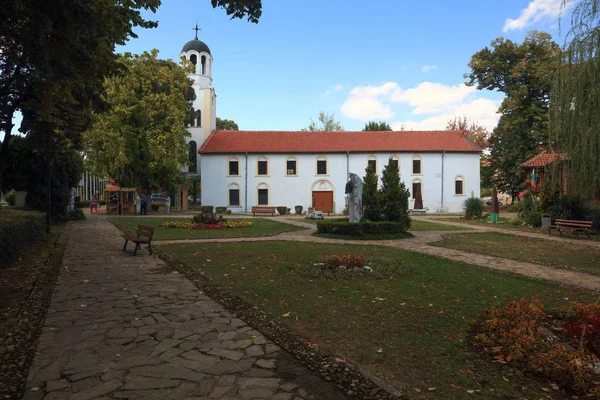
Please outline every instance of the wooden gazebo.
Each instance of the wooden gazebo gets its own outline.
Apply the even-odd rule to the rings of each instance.
[[[136,215],[136,206],[135,199],[137,188],[122,188],[115,186],[106,186],[104,192],[104,201],[106,205],[106,213],[109,215],[122,215],[129,214]]]

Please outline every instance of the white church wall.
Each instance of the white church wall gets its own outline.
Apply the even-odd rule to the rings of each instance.
[[[286,206],[293,210],[295,205],[302,205],[305,209],[312,205],[312,190],[333,190],[334,209],[336,213],[341,213],[345,206],[345,187],[348,172],[355,173],[363,178],[370,154],[347,154],[286,154],[248,155],[247,194],[246,187],[245,155],[234,155],[239,161],[239,176],[228,176],[229,155],[201,155],[202,183],[202,203],[206,205],[221,206],[228,206],[228,189],[231,184],[236,184],[240,190],[240,207],[229,208],[234,212],[249,212],[252,206],[258,205],[258,188],[264,187],[269,189],[269,206]],[[447,211],[457,212],[462,210],[462,201],[473,192],[475,196],[479,196],[479,154],[444,154],[444,197],[442,206],[442,153],[411,154],[407,153],[389,154],[376,154],[378,173],[381,179],[383,169],[392,155],[399,158],[401,179],[409,190],[412,190],[412,183],[416,178],[422,182],[423,198],[424,207],[431,212]],[[459,175],[464,179],[464,194],[460,196],[454,195],[454,178]],[[317,158],[323,155],[327,160],[327,174],[317,176]],[[297,176],[288,176],[286,160],[293,156],[297,161]],[[268,175],[258,175],[258,158],[266,157],[268,164]],[[421,157],[422,174],[412,174],[412,161],[415,156]],[[415,204],[411,197],[410,206]]]

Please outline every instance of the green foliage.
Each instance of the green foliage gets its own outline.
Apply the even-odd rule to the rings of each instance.
[[[75,209],[67,212],[65,216],[65,221],[69,221],[86,220],[86,218],[82,210],[77,208]]]
[[[317,224],[317,228],[318,232],[323,234],[344,235],[352,236],[375,235],[387,235],[401,233],[405,233],[407,229],[405,222],[393,222],[387,221],[369,222],[351,223],[348,221],[337,221],[319,221]]]
[[[28,215],[0,222],[0,266],[7,266],[16,260],[21,249],[26,246],[32,243],[45,233],[45,217],[40,213],[39,215]]]
[[[398,222],[404,225],[404,231],[407,231],[411,225],[411,219],[408,215],[409,198],[410,194],[408,190],[400,179],[399,170],[391,158],[388,163],[384,168],[382,176],[382,185],[380,194],[381,202],[381,211],[384,221]]]
[[[484,127],[475,121],[470,121],[466,116],[462,117],[459,116],[447,122],[446,130],[455,131],[462,131],[464,136],[469,140],[478,146],[483,149],[489,147],[489,131]]]
[[[279,206],[275,208],[277,209],[277,210],[280,215],[284,215],[289,214],[290,209],[288,207],[284,206]]]
[[[472,196],[468,198],[463,202],[463,209],[465,213],[465,217],[469,219],[481,218],[483,211],[483,202],[477,197]]]
[[[262,14],[262,0],[211,0],[212,8],[220,7],[226,10],[227,15],[231,15],[231,19],[238,18],[238,19],[247,18],[248,22],[257,23]]]
[[[539,199],[540,203],[540,209],[545,212],[549,212],[552,208],[553,204],[560,195],[560,187],[558,183],[549,176],[547,175],[541,190]]]
[[[491,197],[492,195],[492,188],[490,187],[482,187],[480,190],[480,196],[483,197]]]
[[[169,187],[182,181],[181,166],[187,164],[189,149],[185,139],[190,135],[183,125],[190,105],[183,93],[190,88],[192,82],[187,76],[186,70],[173,62],[158,59],[158,50],[140,55],[125,54],[118,59],[125,71],[121,74],[106,79],[104,88],[106,92],[104,99],[110,107],[108,111],[98,114],[92,128],[85,133],[86,158],[93,172],[99,176],[109,176],[115,179],[119,185],[127,187],[141,187],[144,192],[157,187]]]
[[[487,47],[475,54],[469,64],[471,72],[466,75],[468,86],[476,85],[478,89],[497,90],[506,95],[499,109],[501,115],[498,125],[494,130],[490,138],[490,158],[493,182],[499,190],[511,194],[513,201],[521,189],[525,176],[520,164],[537,153],[539,145],[545,145],[548,141],[548,117],[549,99],[552,83],[552,78],[558,65],[560,49],[547,33],[534,31],[527,36],[521,45],[503,38],[495,39],[491,45],[491,49]]]
[[[201,213],[213,213],[213,211],[214,207],[210,205],[204,205],[200,207]]]
[[[541,226],[541,222],[542,212],[533,210],[535,211],[530,211],[523,219],[526,224],[533,227],[537,228]]]
[[[216,207],[215,210],[217,214],[223,214],[227,212],[227,207],[225,206],[218,206],[220,207]]]
[[[228,221],[222,215],[210,212],[211,213],[205,213],[204,212],[195,215],[192,219],[193,222],[197,224],[210,225],[214,225]]]
[[[366,174],[363,179],[363,190],[362,199],[364,211],[363,214],[363,218],[369,221],[381,221],[383,217],[381,211],[381,195],[378,188],[379,179],[374,167],[372,165],[368,165],[366,169]]]
[[[590,213],[590,208],[582,197],[577,195],[572,196],[564,195],[555,200],[552,209],[552,216],[557,219],[580,220],[587,220],[587,218]]]
[[[302,131],[327,132],[339,132],[344,130],[340,122],[336,120],[334,115],[325,113],[324,111],[319,111],[318,121],[316,123],[311,117],[311,122],[307,128],[303,128]]]
[[[369,122],[365,124],[363,131],[392,131],[391,127],[388,123],[383,121],[379,122],[373,121],[369,121]]]
[[[537,211],[537,207],[534,198],[531,196],[527,196],[523,198],[523,200],[519,202],[519,217],[522,219],[526,219],[527,216],[532,212],[533,212]]]
[[[11,206],[15,206],[15,197],[14,193],[10,193],[12,194],[5,195],[3,200],[9,204]]]
[[[238,125],[233,120],[223,119],[222,119],[218,117],[216,119],[216,129],[219,130],[227,130],[238,131],[239,129]]]

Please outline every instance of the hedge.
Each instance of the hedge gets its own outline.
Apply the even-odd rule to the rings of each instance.
[[[211,205],[200,206],[201,213],[213,213],[213,208],[215,208]]]
[[[219,214],[225,214],[227,211],[227,207],[225,206],[220,206],[216,207],[216,213]]]
[[[405,223],[399,222],[390,222],[386,221],[374,222],[369,222],[351,223],[348,221],[319,221],[317,224],[317,229],[319,233],[330,234],[354,236],[371,235],[384,235],[402,233],[406,232]]]
[[[0,220],[0,266],[7,266],[13,262],[18,258],[19,252],[22,248],[36,241],[37,238],[45,233],[45,218],[44,214],[39,214],[35,214],[19,216],[18,218],[12,218],[5,220]]]

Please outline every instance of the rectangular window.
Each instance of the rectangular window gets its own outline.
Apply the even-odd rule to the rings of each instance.
[[[413,174],[421,174],[421,160],[419,159],[414,159],[413,162]]]
[[[377,172],[377,164],[376,160],[368,160],[368,166],[371,167]]]
[[[267,175],[268,168],[267,165],[267,161],[265,160],[262,160],[258,161],[258,175]]]
[[[463,181],[461,180],[456,180],[455,183],[455,194],[460,195],[464,194],[463,193]]]
[[[229,189],[229,205],[232,206],[239,206],[240,204],[240,193],[239,189],[235,189],[231,188],[233,189]]]
[[[420,189],[421,185],[421,183],[419,182],[413,182],[412,187],[412,194],[411,192],[412,199],[414,199],[416,198],[416,194],[419,189]]]
[[[268,189],[258,189],[258,205],[268,205]]]
[[[396,159],[391,159],[390,162],[390,164],[394,166],[397,170],[399,168],[398,165],[398,160]]]
[[[230,160],[229,163],[229,175],[235,176],[239,175],[239,162],[236,160]]]
[[[296,169],[296,160],[292,160],[287,160],[287,175],[295,175],[297,174]]]
[[[325,160],[318,160],[317,163],[317,174],[320,175],[326,175],[327,173],[327,161]]]

